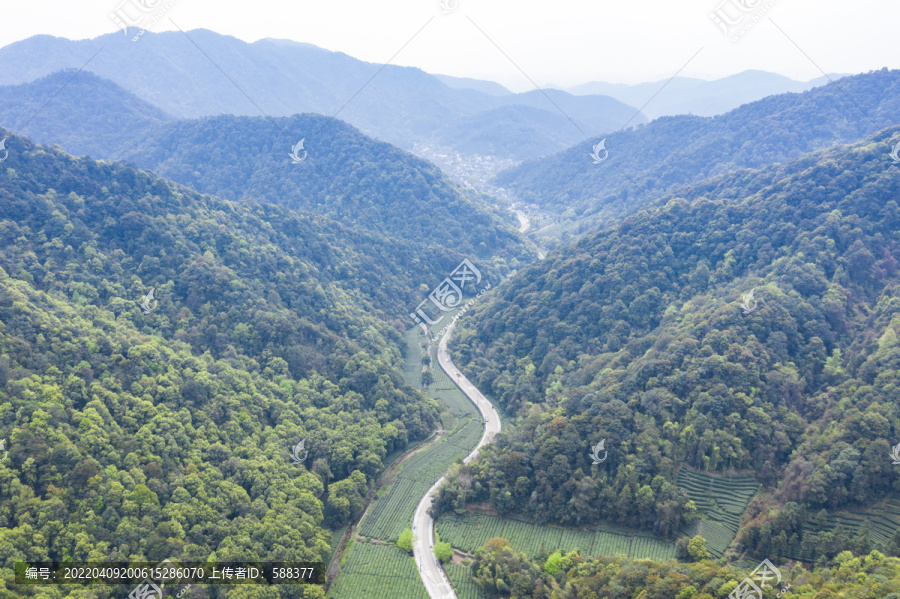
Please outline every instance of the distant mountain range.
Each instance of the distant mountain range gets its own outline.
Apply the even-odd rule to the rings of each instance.
[[[799,94],[789,93],[768,97],[715,117],[683,116],[662,117],[644,126],[605,136],[607,159],[598,165],[592,162],[590,152],[599,139],[585,141],[559,154],[523,163],[498,175],[495,182],[552,215],[555,223],[539,225],[540,241],[548,247],[570,240],[614,216],[638,209],[681,186],[743,168],[760,168],[839,143],[851,143],[900,122],[900,70],[884,70],[846,77],[839,82],[840,89],[831,84]]]
[[[439,80],[449,87],[457,89],[471,89],[498,96],[512,95],[512,92],[498,83],[492,81],[443,75],[435,75]]]
[[[416,68],[373,64],[303,43],[270,39],[249,43],[203,29],[183,32],[146,33],[136,44],[118,33],[76,41],[44,35],[35,36],[0,49],[0,85],[20,85],[65,69],[85,69],[113,82],[176,118],[197,118],[222,114],[277,117],[312,112],[347,121],[372,136],[410,150],[417,143],[517,159],[541,156],[561,150],[591,136],[646,122],[632,107],[607,96],[576,96],[559,90],[513,94],[496,84],[428,74]],[[488,140],[465,130],[481,121],[509,123],[510,127],[497,127]],[[527,107],[527,126],[520,126]]]
[[[146,137],[156,128],[175,119],[162,110],[111,82],[88,72],[77,73],[76,69],[69,69],[48,75],[30,83],[0,87],[0,96],[9,100],[0,104],[0,126],[25,135],[41,143],[52,145],[57,144],[72,155],[88,155],[94,158],[112,159],[141,145]]]
[[[339,118],[358,127],[365,133],[408,150],[421,146],[521,161],[551,155],[589,138],[648,122],[648,118],[678,114],[712,116],[773,94],[804,91],[827,82],[825,77],[802,83],[774,73],[748,71],[711,82],[682,76],[671,80],[630,85],[590,82],[563,91],[550,89],[515,94],[496,82],[444,75],[433,75],[416,68],[374,64],[305,43],[269,38],[250,43],[206,30],[192,30],[185,35],[180,32],[145,33],[137,44],[117,32],[89,40],[76,41],[41,34],[0,48],[0,85],[18,86],[64,70],[83,68],[129,91],[147,106],[139,110],[133,99],[119,109],[107,102],[97,114],[116,115],[116,120],[146,122],[146,118],[124,112],[143,112],[156,118],[196,118],[226,114],[275,117],[310,112]],[[27,119],[33,106],[14,113]],[[3,121],[3,126],[16,127],[15,122]],[[46,90],[46,100],[58,90]]]
[[[610,96],[635,107],[644,107],[642,111],[650,120],[667,115],[691,114],[701,116],[713,116],[727,112],[744,104],[772,95],[791,92],[798,93],[829,83],[829,79],[836,80],[844,76],[837,74],[816,78],[806,82],[794,80],[775,73],[756,70],[748,70],[734,75],[711,81],[686,77],[676,77],[670,80],[642,83],[634,85],[591,82],[568,88],[568,92],[577,95],[596,94]]]
[[[386,235],[430,246],[439,246],[480,258],[497,257],[514,258],[509,267],[516,268],[516,259],[531,259],[515,229],[514,215],[471,190],[464,189],[431,164],[385,142],[373,140],[342,120],[311,114],[269,118],[225,115],[200,119],[175,119],[111,82],[87,72],[62,71],[25,85],[0,88],[0,96],[14,100],[0,106],[0,125],[22,128],[40,143],[57,144],[71,154],[111,160],[123,160],[193,188],[228,200],[270,202],[355,225]],[[294,165],[290,154],[300,140],[305,141]],[[38,109],[58,91],[42,111]]]

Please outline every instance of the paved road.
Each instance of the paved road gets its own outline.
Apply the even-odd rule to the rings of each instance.
[[[520,227],[518,231],[522,233],[526,232],[531,226],[530,220],[524,212],[520,210],[514,210],[514,211],[518,218],[520,223]]]
[[[423,582],[431,599],[457,599],[457,595],[442,569],[437,563],[433,550],[435,542],[433,520],[427,511],[438,488],[444,481],[443,476],[428,491],[418,505],[413,520],[413,529],[415,540],[413,547],[414,557]],[[482,438],[470,454],[464,459],[464,463],[468,463],[476,457],[481,447],[492,441],[501,428],[500,418],[495,408],[467,378],[459,372],[453,364],[447,349],[447,343],[452,333],[454,325],[450,325],[440,342],[437,353],[438,363],[442,369],[459,387],[468,398],[475,404],[486,424]]]

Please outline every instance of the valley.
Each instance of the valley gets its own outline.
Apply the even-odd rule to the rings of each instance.
[[[53,19],[23,21],[38,5],[15,2],[0,36],[0,422],[0,599],[750,599],[897,599],[900,587],[900,65],[880,47],[896,7],[874,21],[826,2],[819,17],[837,32],[808,25],[793,6],[723,4],[698,12],[621,4],[530,7],[449,2],[400,6],[265,3],[243,7],[166,4],[168,20],[148,2],[58,7]],[[50,582],[42,568],[163,562],[238,567],[249,565],[313,571],[310,581],[255,577],[212,584],[192,576]]]

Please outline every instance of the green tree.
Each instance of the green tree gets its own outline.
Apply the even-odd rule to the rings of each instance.
[[[561,553],[558,549],[548,557],[543,567],[545,572],[552,576],[553,576],[559,571],[561,562],[563,558]]]
[[[453,557],[453,551],[452,547],[449,543],[439,541],[435,543],[434,549],[434,553],[437,558],[443,563],[449,562]]]
[[[695,535],[690,541],[688,545],[688,554],[693,561],[698,561],[708,559],[710,555],[706,547],[706,539],[699,535]]]
[[[415,539],[411,528],[405,528],[400,534],[396,543],[396,546],[407,553],[412,553]]]

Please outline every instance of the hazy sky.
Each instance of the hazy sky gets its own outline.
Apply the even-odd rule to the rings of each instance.
[[[900,2],[893,0],[723,0],[644,0],[442,0],[455,9],[443,14],[439,0],[295,0],[0,0],[0,46],[40,33],[78,39],[93,37],[119,29],[108,16],[123,3],[174,4],[152,31],[175,29],[169,17],[183,29],[206,28],[251,42],[267,36],[307,42],[372,62],[394,64],[419,67],[428,72],[495,80],[518,92],[533,89],[533,85],[564,87],[593,80],[630,83],[667,79],[687,64],[681,74],[711,79],[750,69],[770,70],[803,81],[822,75],[817,66],[829,73],[856,73],[885,67],[900,68]],[[758,20],[737,42],[727,39],[709,16],[718,7],[727,19]]]

